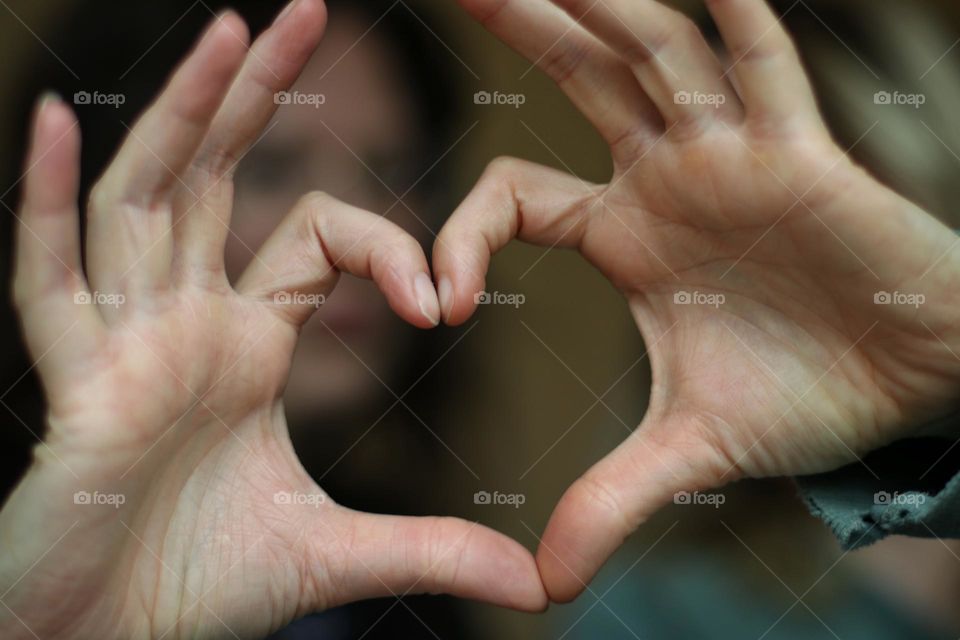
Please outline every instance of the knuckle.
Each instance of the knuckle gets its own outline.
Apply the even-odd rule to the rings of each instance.
[[[235,152],[221,145],[217,144],[204,149],[196,155],[191,165],[191,169],[203,176],[208,176],[213,180],[217,180],[231,176],[242,158]]]
[[[799,54],[792,40],[785,34],[778,37],[772,35],[755,43],[744,43],[740,46],[736,46],[730,49],[729,53],[734,64],[759,65],[767,65],[781,62],[785,62],[783,66],[799,64]]]
[[[516,173],[523,161],[516,158],[508,156],[498,156],[489,163],[485,173],[487,178],[492,179],[499,179],[508,177]]]
[[[301,197],[296,207],[298,209],[304,209],[314,214],[324,212],[334,199],[328,192],[317,190],[308,193]]]
[[[654,21],[647,37],[643,39],[631,37],[624,54],[629,63],[644,65],[658,60],[663,53],[676,43],[680,46],[686,46],[702,38],[699,27],[689,18],[672,10],[662,19]]]
[[[319,239],[326,237],[332,197],[322,191],[312,191],[302,196],[294,206],[291,214],[310,230]]]
[[[625,507],[616,492],[608,482],[598,477],[594,474],[588,473],[581,478],[574,486],[574,497],[576,501],[583,501],[587,504],[597,507],[603,512],[609,514],[614,521],[618,522],[625,533],[633,531],[638,525],[629,516],[629,511]]]
[[[409,236],[405,234],[399,234],[388,240],[382,245],[378,255],[384,269],[390,272],[399,274],[402,270],[403,265],[422,251],[419,243]]]
[[[545,56],[542,62],[544,71],[559,85],[563,85],[575,75],[589,55],[587,48],[578,44],[564,41],[551,49]]]
[[[469,542],[469,538],[472,534],[472,529],[462,534],[458,534],[457,520],[449,517],[434,517],[430,523],[429,532],[429,541],[425,546],[426,554],[423,561],[430,570],[434,590],[443,590],[456,583]]]

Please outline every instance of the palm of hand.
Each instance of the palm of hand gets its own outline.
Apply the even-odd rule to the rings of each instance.
[[[586,472],[562,496],[543,535],[537,559],[549,595],[560,602],[574,598],[624,539],[680,491],[712,490],[740,477],[812,473],[854,462],[866,452],[909,433],[909,426],[951,409],[960,368],[960,336],[953,325],[958,298],[952,290],[960,269],[951,234],[944,226],[858,169],[829,137],[793,43],[768,5],[754,0],[707,2],[734,65],[725,70],[694,24],[684,16],[653,1],[606,0],[589,8],[577,0],[555,0],[558,11],[483,0],[460,0],[484,25],[553,77],[610,146],[616,172],[608,186],[589,185],[572,176],[516,159],[495,161],[445,227],[434,250],[445,320],[456,325],[473,313],[472,295],[483,287],[490,256],[515,237],[541,246],[576,248],[625,295],[648,348],[654,376],[650,407],[642,424],[621,446]],[[875,304],[876,294],[897,294],[893,304]]]
[[[19,220],[15,293],[29,347],[47,394],[49,435],[36,450],[36,460],[0,514],[1,538],[12,547],[0,563],[0,580],[9,585],[0,622],[3,637],[262,637],[304,614],[364,598],[439,591],[527,610],[541,609],[547,600],[532,557],[521,545],[485,527],[452,518],[381,516],[351,511],[332,502],[302,468],[289,440],[281,399],[299,329],[335,287],[340,271],[374,280],[398,315],[419,328],[435,327],[440,310],[423,250],[415,239],[379,215],[356,209],[319,192],[305,195],[274,232],[233,287],[226,279],[223,254],[232,208],[232,158],[241,158],[275,114],[274,93],[289,89],[317,46],[326,20],[321,0],[300,0],[246,52],[246,26],[232,13],[221,14],[174,76],[162,96],[139,121],[90,197],[86,272],[81,265],[78,211],[80,143],[72,110],[56,98],[44,100],[37,112]]]
[[[318,539],[334,543],[342,531],[331,503],[301,467],[289,441],[280,402],[297,332],[264,303],[244,300],[232,291],[178,293],[158,302],[159,312],[132,317],[102,343],[68,388],[49,390],[56,403],[51,409],[50,453],[79,476],[81,490],[91,495],[122,496],[121,529],[111,516],[84,525],[83,536],[113,541],[126,552],[108,559],[92,573],[102,586],[87,585],[92,602],[77,602],[77,625],[92,635],[122,632],[125,638],[144,634],[181,636],[189,631],[216,636],[235,626],[255,638],[267,634],[275,621],[256,610],[266,592],[272,595],[268,608],[283,620],[335,601],[322,585],[333,582],[315,547]],[[215,607],[218,602],[234,603],[250,617],[234,616],[227,624]],[[102,599],[113,582],[126,585],[123,604]],[[107,617],[100,608],[105,605],[113,609]]]
[[[720,127],[695,140],[659,146],[633,167],[617,173],[603,198],[607,203],[588,224],[582,251],[625,293],[650,349],[655,381],[650,411],[644,425],[659,442],[704,448],[697,484],[711,488],[742,476],[797,475],[827,470],[855,459],[895,438],[906,418],[938,410],[950,399],[957,362],[948,344],[958,344],[938,284],[922,280],[945,242],[940,225],[919,225],[912,241],[917,251],[889,255],[913,206],[878,184],[852,162],[820,131],[801,138],[764,139],[746,130]],[[875,295],[900,289],[941,303],[918,307],[875,304]],[[620,251],[605,251],[619,234],[626,246]],[[870,235],[853,248],[842,239]],[[926,245],[940,248],[933,258],[921,248]],[[939,329],[925,331],[918,318]]]

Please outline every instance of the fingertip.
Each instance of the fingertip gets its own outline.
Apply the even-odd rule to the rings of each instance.
[[[346,558],[344,588],[340,589],[338,603],[369,597],[380,597],[402,593],[442,593],[526,612],[542,612],[549,604],[535,561],[530,552],[516,541],[487,527],[457,518],[434,517],[420,518],[372,515],[350,512],[351,552]]]
[[[458,214],[454,215],[437,237],[433,251],[435,273],[437,277],[437,288],[444,323],[450,326],[459,326],[469,320],[476,310],[479,294],[483,292],[491,255],[491,250],[483,236],[470,227],[467,220],[454,220]],[[468,224],[469,230],[464,230],[464,224]]]
[[[478,305],[478,297],[483,291],[483,285],[462,285],[462,279],[455,281],[450,276],[441,276],[437,285],[437,289],[442,317],[445,324],[452,327],[460,326],[466,322],[473,316]]]
[[[394,252],[376,253],[372,259],[370,275],[386,298],[391,308],[396,314],[414,327],[425,330],[436,328],[440,321],[440,304],[431,278],[428,274],[426,260],[415,241],[407,243],[417,252],[398,254]]]
[[[437,292],[429,275],[425,272],[419,272],[414,279],[414,294],[416,299],[419,312],[422,320],[426,320],[428,326],[423,328],[434,328],[439,325],[441,313]]]
[[[78,187],[80,138],[76,115],[57,93],[47,90],[39,100],[34,119],[32,139],[26,162],[25,179],[25,194],[39,210],[61,210],[65,204],[74,205]]]
[[[572,559],[571,554],[560,550],[566,548],[565,543],[553,536],[549,527],[536,553],[536,562],[546,594],[551,602],[565,604],[574,601],[587,587],[593,574],[572,566],[581,564]]]
[[[470,597],[523,612],[536,613],[545,611],[550,602],[542,581],[535,558],[529,551],[518,542],[503,534],[480,526],[481,535],[478,539],[473,554],[476,564],[473,570],[477,572],[480,589]]]
[[[385,283],[378,283],[378,287],[385,296],[390,307],[400,318],[416,328],[426,330],[435,328],[437,325],[429,314],[429,306],[425,306],[420,300],[417,293],[418,287],[414,278],[399,287]]]
[[[448,276],[442,276],[439,280],[437,286],[438,298],[442,319],[445,324],[452,326],[451,318],[455,303],[455,295],[452,282]]]
[[[219,14],[211,30],[211,35],[215,35],[218,37],[228,38],[237,44],[242,45],[246,50],[249,46],[251,36],[249,28],[243,17],[238,13],[231,9],[227,9]]]
[[[214,63],[225,64],[231,67],[239,49],[243,54],[249,48],[250,38],[250,31],[243,17],[234,10],[227,9],[215,15],[194,46],[194,53],[205,53],[209,51],[209,56]]]
[[[322,32],[326,25],[328,13],[324,0],[292,0],[278,15],[272,26],[277,27],[286,27],[295,25],[300,33],[310,33],[315,35]]]
[[[202,123],[204,129],[222,103],[226,93],[245,59],[249,44],[249,30],[243,18],[234,11],[228,10],[217,15],[197,43],[192,52],[181,64],[171,78],[169,87],[160,97],[158,102],[169,101],[167,112],[177,113],[190,123]]]
[[[570,603],[586,589],[602,565],[632,530],[622,512],[605,491],[581,479],[572,485],[559,501],[546,527],[536,557],[541,576],[551,601],[559,603]]]
[[[550,599],[542,582],[534,557],[527,552],[527,556],[529,560],[529,568],[523,568],[522,578],[514,583],[513,593],[500,605],[520,612],[529,613],[543,613],[549,608]]]
[[[39,151],[46,151],[60,140],[76,123],[76,117],[71,108],[65,103],[60,95],[54,91],[48,90],[42,94],[38,101],[35,114],[34,139]]]
[[[549,602],[560,604],[566,604],[574,601],[583,591],[586,587],[576,575],[541,545],[537,552],[536,561],[543,585]]]
[[[297,8],[297,11],[303,11],[303,15],[310,19],[315,24],[325,24],[328,16],[328,11],[324,0],[300,0],[303,6]]]

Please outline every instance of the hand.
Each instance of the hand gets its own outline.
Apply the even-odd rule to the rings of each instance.
[[[57,99],[45,99],[36,116],[18,232],[15,292],[27,339],[49,401],[48,434],[28,472],[0,514],[1,635],[5,638],[260,638],[307,613],[359,599],[412,592],[445,592],[527,610],[541,609],[547,603],[533,557],[517,543],[490,530],[455,519],[376,516],[355,512],[333,503],[299,464],[289,439],[281,398],[300,327],[335,285],[340,270],[375,280],[399,316],[424,329],[435,325],[440,311],[423,251],[415,240],[379,216],[351,208],[319,193],[306,196],[278,228],[233,289],[224,274],[223,252],[232,206],[232,170],[275,113],[274,94],[290,86],[318,44],[326,19],[321,0],[301,0],[247,52],[247,29],[237,14],[221,14],[132,132],[90,198],[87,276],[81,267],[78,212],[79,136],[72,111]]]
[[[794,45],[762,0],[713,0],[708,2],[735,66],[727,75],[692,21],[652,0],[459,0],[487,28],[551,74],[609,143],[616,171],[609,185],[593,185],[553,170],[510,159],[495,161],[438,237],[434,250],[441,305],[447,323],[462,324],[474,311],[474,293],[482,290],[490,256],[513,238],[541,245],[576,248],[624,293],[652,357],[653,385],[649,409],[642,424],[624,443],[566,490],[548,524],[536,559],[551,599],[565,601],[576,596],[623,539],[679,492],[713,489],[740,478],[806,474],[834,469],[909,433],[922,421],[955,408],[960,370],[960,290],[960,252],[949,229],[854,165],[828,135]]]

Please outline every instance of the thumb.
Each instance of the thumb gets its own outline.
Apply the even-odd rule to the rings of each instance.
[[[331,595],[334,605],[370,598],[426,593],[451,595],[485,602],[522,611],[537,612],[545,609],[548,602],[533,555],[517,542],[482,525],[448,517],[411,517],[376,515],[344,510],[344,520],[338,523],[342,529],[338,536],[346,545],[345,549],[332,551],[342,555],[338,562],[337,584],[343,588]]]
[[[546,590],[553,601],[569,602],[581,593],[606,561],[637,528],[663,507],[671,503],[679,492],[705,491],[736,479],[729,463],[710,443],[705,423],[693,416],[675,416],[665,419],[647,419],[628,439],[571,485],[561,498],[548,523],[537,553],[537,560]]]

